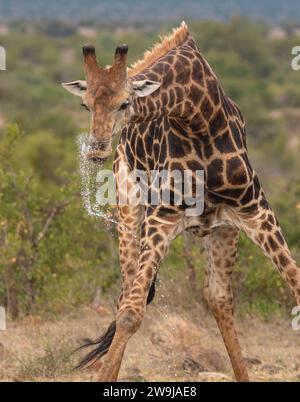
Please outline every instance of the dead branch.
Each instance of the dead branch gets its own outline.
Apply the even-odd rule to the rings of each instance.
[[[37,247],[39,243],[43,240],[45,236],[48,231],[51,224],[58,214],[62,212],[66,207],[70,205],[73,200],[73,196],[71,199],[67,200],[60,204],[53,207],[50,211],[46,219],[42,229],[38,234],[34,240],[33,243],[34,247]]]

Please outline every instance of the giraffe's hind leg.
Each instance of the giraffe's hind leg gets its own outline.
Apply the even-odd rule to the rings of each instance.
[[[247,235],[250,238],[262,249],[266,256],[268,256],[277,268],[280,274],[287,283],[295,297],[298,306],[300,306],[300,270],[292,256],[288,247],[274,213],[266,200],[263,204],[264,207],[260,207],[255,213],[250,215],[241,214],[239,218],[240,220],[240,227]]]
[[[235,327],[233,312],[233,298],[231,286],[231,276],[236,256],[238,236],[239,236],[239,230],[232,227],[225,226],[213,229],[211,233],[204,238],[207,257],[207,262],[204,287],[204,295],[213,313],[221,333],[230,358],[237,381],[249,381],[249,379]]]

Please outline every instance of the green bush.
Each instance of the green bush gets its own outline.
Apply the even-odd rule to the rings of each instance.
[[[106,234],[89,219],[85,217],[80,198],[78,184],[72,175],[61,175],[59,185],[46,186],[46,181],[52,178],[42,176],[36,177],[31,170],[16,170],[13,163],[14,154],[20,144],[21,134],[17,126],[10,126],[2,137],[0,143],[0,245],[1,249],[0,260],[0,304],[5,305],[13,317],[30,313],[56,313],[65,311],[80,304],[91,302],[96,294],[97,290],[104,291],[116,281],[118,269],[117,263],[111,256],[111,249],[107,245]]]

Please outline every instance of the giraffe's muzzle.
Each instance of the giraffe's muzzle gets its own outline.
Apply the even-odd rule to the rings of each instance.
[[[98,164],[103,164],[108,158],[111,154],[112,151],[110,142],[101,142],[95,139],[93,139],[90,143],[90,149],[88,153],[87,154],[87,158],[91,161]]]

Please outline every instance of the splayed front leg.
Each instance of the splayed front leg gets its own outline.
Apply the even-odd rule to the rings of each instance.
[[[180,215],[174,215],[164,220],[167,223],[162,223],[162,220],[156,220],[159,211],[152,211],[145,214],[145,218],[142,224],[140,247],[140,252],[138,262],[138,268],[130,292],[120,307],[116,319],[116,332],[112,343],[98,377],[98,381],[116,381],[117,379],[125,349],[128,341],[140,327],[145,311],[147,303],[151,296],[151,288],[157,274],[159,266],[167,251],[170,240],[176,232],[180,219]]]
[[[267,201],[263,198],[263,207],[258,208],[256,212],[252,214],[240,214],[239,216],[241,229],[262,249],[265,254],[273,263],[277,268],[281,276],[286,282],[293,293],[298,306],[300,306],[300,269],[292,256],[273,211]]]
[[[239,236],[239,230],[233,227],[224,226],[213,229],[211,233],[205,239],[205,246],[207,254],[207,262],[204,289],[204,295],[213,313],[222,336],[231,361],[232,367],[237,381],[244,382],[248,382],[249,378],[246,366],[243,357],[235,325],[233,311],[233,296],[231,286],[231,277],[236,256],[238,236]]]

